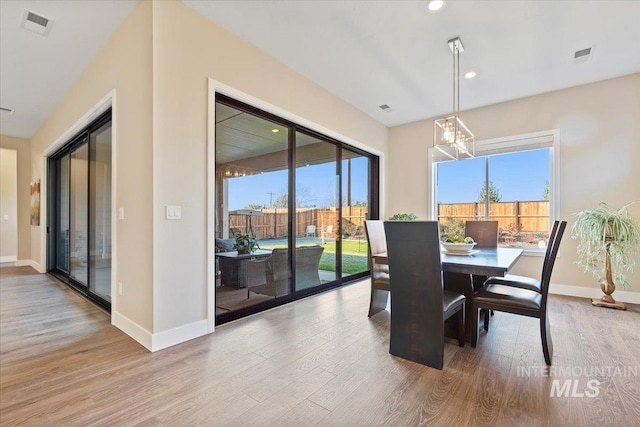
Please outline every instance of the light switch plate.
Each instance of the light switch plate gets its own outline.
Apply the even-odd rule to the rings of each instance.
[[[181,219],[181,206],[168,206],[170,205],[166,206],[166,219],[171,220],[176,220]]]

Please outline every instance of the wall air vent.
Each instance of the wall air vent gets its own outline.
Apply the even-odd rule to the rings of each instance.
[[[0,107],[0,112],[4,113],[13,114],[14,110],[10,108],[4,107]]]
[[[572,57],[575,64],[589,61],[592,57],[593,48],[592,47],[588,47],[588,48],[581,49],[574,52]]]
[[[21,26],[26,29],[35,32],[44,36],[48,35],[51,29],[53,22],[53,20],[25,9],[23,14]]]

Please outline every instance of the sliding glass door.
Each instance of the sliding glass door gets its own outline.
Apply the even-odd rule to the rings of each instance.
[[[105,301],[111,301],[112,232],[111,228],[112,218],[112,164],[111,123],[109,122],[90,133],[89,204],[89,263],[88,267],[89,275],[89,291]]]
[[[215,219],[216,323],[223,323],[367,276],[369,272],[364,220],[377,217],[377,157],[281,118],[221,95],[217,95],[215,113]],[[256,241],[257,246],[253,252],[245,254],[238,250],[238,241]]]
[[[337,158],[339,151],[338,146],[311,134],[296,132],[296,190],[295,194],[296,248],[319,246],[315,253],[310,249],[297,249],[296,272],[296,280],[295,287],[297,291],[315,287],[321,284],[336,281],[338,272],[337,253],[339,249],[340,224],[339,207],[339,175]],[[307,259],[313,255],[313,260]],[[312,263],[316,258],[318,262]]]
[[[111,113],[107,112],[49,158],[49,191],[50,199],[48,237],[49,260],[48,271],[109,309],[111,300],[111,135]]]

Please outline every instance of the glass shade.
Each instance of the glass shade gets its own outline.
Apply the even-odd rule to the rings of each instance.
[[[434,147],[453,160],[457,160],[461,158],[474,158],[475,154],[475,137],[464,124],[457,115],[447,117],[435,120],[434,125]]]

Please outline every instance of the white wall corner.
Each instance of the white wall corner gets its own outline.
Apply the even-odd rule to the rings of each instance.
[[[128,335],[143,346],[150,351],[152,351],[152,342],[153,338],[151,333],[125,316],[112,310],[111,317],[111,324],[115,326]]]
[[[209,331],[208,319],[204,319],[189,324],[157,333],[152,335],[152,340],[150,350],[153,352],[194,339],[207,334]]]
[[[584,287],[558,284],[550,283],[549,293],[553,294],[586,298],[600,298],[603,294],[599,287]],[[640,304],[640,292],[623,291],[618,288],[614,293],[613,296],[616,301],[634,304]]]

